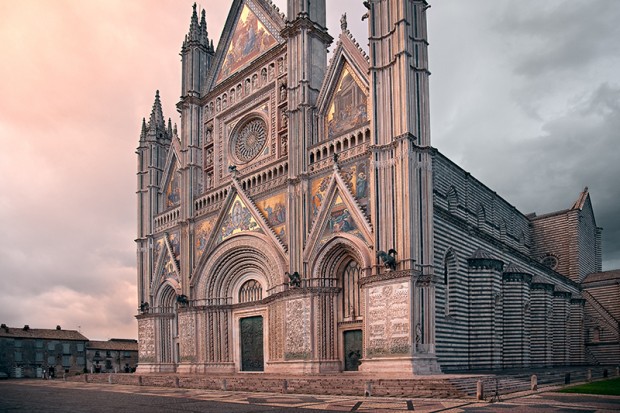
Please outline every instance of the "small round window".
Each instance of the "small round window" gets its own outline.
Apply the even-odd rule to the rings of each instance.
[[[233,134],[231,145],[231,149],[236,159],[237,160],[242,163],[248,162],[258,156],[266,144],[267,130],[265,122],[260,118],[252,118],[240,126]]]
[[[554,270],[556,269],[558,265],[558,258],[552,255],[548,255],[542,258],[542,264]]]

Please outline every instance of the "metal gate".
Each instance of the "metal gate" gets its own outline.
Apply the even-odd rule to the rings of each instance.
[[[240,331],[241,353],[241,371],[264,371],[263,338],[263,316],[256,316],[240,319]]]
[[[362,330],[352,330],[344,332],[344,371],[358,371],[362,356]]]

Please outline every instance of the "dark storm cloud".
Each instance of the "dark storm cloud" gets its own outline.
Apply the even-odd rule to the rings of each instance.
[[[430,13],[437,13],[435,26],[431,26],[431,92],[433,141],[437,147],[522,211],[543,213],[569,208],[585,185],[589,187],[598,226],[603,226],[604,268],[620,268],[620,225],[616,212],[620,191],[616,181],[620,171],[619,129],[620,47],[620,2],[611,0],[506,1],[481,1],[474,10],[468,2],[448,0],[434,3]]]
[[[515,67],[516,72],[526,76],[534,76],[556,71],[580,69],[615,57],[617,59],[620,52],[620,23],[620,10],[616,0],[568,0],[562,1],[538,2],[533,6],[532,1],[518,2],[510,2],[508,9],[495,26],[497,32],[506,36],[505,41],[509,48],[507,53],[512,53],[516,50],[525,52]]]

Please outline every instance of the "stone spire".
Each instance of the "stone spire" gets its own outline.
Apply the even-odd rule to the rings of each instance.
[[[210,46],[210,42],[208,36],[206,18],[206,11],[203,9],[201,13],[200,23],[198,19],[197,6],[194,2],[192,15],[191,17],[189,31],[185,38],[183,45],[183,49],[185,49],[189,46],[193,44],[198,44],[206,48],[210,51],[212,51],[212,46]]]
[[[200,36],[200,26],[198,22],[197,8],[197,4],[195,2],[193,5],[193,11],[191,19],[189,31],[188,36],[188,40],[191,41],[198,41]]]
[[[165,129],[165,122],[161,105],[159,93],[159,90],[157,90],[156,93],[148,125],[150,130],[154,130],[159,128],[161,129]]]
[[[147,126],[145,118],[143,117],[141,130],[140,139],[142,141],[146,139],[147,131]]]

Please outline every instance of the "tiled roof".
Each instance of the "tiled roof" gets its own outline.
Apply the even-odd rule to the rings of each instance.
[[[2,327],[0,330],[0,337],[11,338],[45,339],[48,340],[65,340],[88,341],[88,338],[87,338],[77,331],[73,330],[51,329],[35,329],[31,328],[25,329],[22,327],[17,328],[13,327]]]
[[[614,270],[602,272],[588,274],[584,279],[583,283],[587,283],[603,281],[620,281],[620,269],[616,269],[618,270]]]
[[[86,346],[87,349],[99,350],[122,351],[138,351],[138,345],[137,341],[133,340],[111,340],[107,341],[89,341]]]
[[[541,284],[548,284],[552,285],[554,284],[550,281],[545,280],[543,277],[536,275],[535,274],[532,278],[532,283]]]
[[[483,259],[492,260],[497,259],[490,254],[490,253],[485,250],[481,249],[483,248],[479,248],[468,258],[471,259]]]
[[[504,273],[515,274],[527,274],[529,273],[517,265],[513,263],[509,263],[504,270]]]

